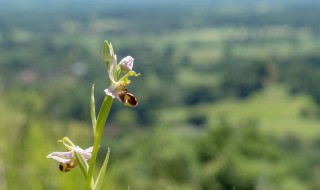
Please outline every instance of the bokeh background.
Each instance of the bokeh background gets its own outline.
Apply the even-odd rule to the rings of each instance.
[[[111,41],[119,60],[128,54],[135,58],[135,70],[143,75],[133,79],[129,89],[139,99],[139,106],[133,109],[114,102],[104,133],[97,165],[102,163],[108,146],[112,150],[103,189],[119,189],[148,190],[152,189],[171,190],[284,190],[316,190],[320,188],[320,84],[320,2],[315,0],[256,0],[159,0],[155,1],[143,0],[20,0],[1,0],[0,5],[0,189],[8,190],[27,189],[84,189],[81,171],[78,167],[67,173],[60,172],[56,162],[45,157],[51,152],[64,150],[57,140],[67,136],[84,149],[92,145],[92,134],[89,105],[91,85],[95,82],[95,96],[98,109],[104,97],[103,90],[109,85],[104,62],[100,59],[104,39]]]

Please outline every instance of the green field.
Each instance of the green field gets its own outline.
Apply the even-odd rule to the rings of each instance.
[[[287,135],[291,135],[298,136],[304,139],[315,139],[319,137],[320,133],[318,129],[320,122],[313,114],[317,108],[314,102],[308,96],[304,95],[290,96],[283,86],[271,85],[260,92],[255,93],[246,99],[242,100],[234,98],[230,98],[216,103],[204,104],[180,108],[166,109],[160,111],[157,114],[163,123],[178,125],[191,116],[207,118],[209,125],[218,125],[221,119],[226,118],[234,125],[236,125],[247,120],[252,120],[256,122],[263,132],[267,132],[273,135],[283,137]]]

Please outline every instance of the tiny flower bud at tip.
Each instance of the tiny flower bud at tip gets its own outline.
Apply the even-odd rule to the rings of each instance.
[[[114,53],[113,48],[111,43],[108,43],[107,39],[106,41],[105,39],[104,43],[102,55],[103,60],[107,62],[110,61]]]

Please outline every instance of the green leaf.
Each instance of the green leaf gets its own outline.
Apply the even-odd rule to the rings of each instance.
[[[85,178],[87,178],[88,170],[89,167],[88,164],[82,154],[81,154],[76,151],[74,151],[75,156],[78,163],[83,174]],[[91,179],[91,189],[95,188],[94,187],[94,182],[92,178]]]
[[[90,161],[89,166],[86,184],[86,188],[87,190],[91,188],[91,182],[95,165],[96,160],[101,140],[103,130],[105,123],[110,111],[111,106],[113,101],[112,97],[106,95],[101,106],[97,117],[96,130],[95,134],[94,135],[94,142],[92,154]]]
[[[90,102],[91,110],[91,117],[93,130],[93,134],[95,134],[96,128],[96,119],[95,106],[94,91],[94,84],[92,85],[91,94],[91,98]]]
[[[84,155],[82,155],[76,151],[73,151],[75,155],[77,161],[81,169],[81,170],[85,177],[87,177],[88,165],[86,161],[83,156]]]
[[[105,159],[103,164],[97,177],[95,185],[94,190],[98,190],[100,189],[103,182],[103,180],[107,166],[109,160],[110,150],[108,147],[108,152]]]

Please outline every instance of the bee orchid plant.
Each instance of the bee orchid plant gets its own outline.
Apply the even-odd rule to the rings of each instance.
[[[104,161],[96,178],[94,178],[93,173],[102,136],[102,132],[112,104],[114,99],[116,98],[126,106],[135,107],[138,105],[138,101],[134,95],[128,91],[126,87],[130,84],[130,80],[128,78],[133,76],[135,77],[141,75],[132,70],[134,59],[130,56],[124,57],[117,65],[117,57],[113,49],[112,44],[105,39],[102,54],[102,58],[106,63],[107,72],[109,77],[110,86],[104,90],[105,93],[105,97],[100,108],[98,115],[95,114],[94,84],[92,85],[90,106],[91,108],[91,115],[94,141],[93,146],[86,149],[83,149],[73,143],[67,136],[57,142],[62,142],[67,150],[66,152],[53,152],[48,155],[47,158],[52,158],[60,163],[59,169],[64,172],[70,171],[78,165],[79,165],[86,180],[86,190],[97,190],[101,188],[110,153],[109,147]]]

